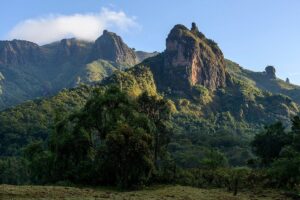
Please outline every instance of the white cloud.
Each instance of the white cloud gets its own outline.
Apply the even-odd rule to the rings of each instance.
[[[59,40],[65,38],[76,37],[76,38],[90,41],[94,40],[101,35],[103,30],[111,28],[113,29],[117,29],[121,31],[128,31],[134,28],[140,28],[136,21],[135,17],[131,17],[127,16],[124,12],[120,11],[114,11],[107,8],[102,8],[99,13],[78,14],[68,15],[51,15],[44,17],[34,19],[30,19],[23,21],[18,24],[9,32],[8,37],[10,39],[21,39],[35,42],[39,44],[44,44]]]

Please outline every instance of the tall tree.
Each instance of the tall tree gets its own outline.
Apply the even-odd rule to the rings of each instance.
[[[281,151],[285,146],[291,143],[291,138],[292,140],[291,134],[285,132],[285,128],[281,122],[278,122],[274,124],[269,126],[265,126],[265,130],[255,136],[255,137],[251,144],[254,152],[256,155],[260,157],[263,165],[269,165],[272,161],[273,163],[274,159],[278,158]]]
[[[151,96],[146,93],[144,93],[139,97],[138,101],[139,107],[140,112],[142,112],[146,114],[153,122],[155,126],[154,127],[153,131],[154,137],[154,160],[156,167],[157,165],[158,158],[161,153],[163,147],[169,142],[171,133],[171,127],[170,120],[172,112],[172,106],[169,101],[166,100],[158,96]]]
[[[168,143],[170,134],[170,128],[169,120],[171,116],[171,107],[169,102],[160,97],[144,94],[138,99],[128,96],[127,93],[121,91],[118,87],[113,86],[103,90],[97,89],[81,111],[74,113],[64,120],[57,124],[55,131],[52,135],[50,145],[51,150],[54,155],[54,177],[81,183],[89,180],[95,182],[100,182],[110,184],[117,184],[123,187],[129,187],[145,183],[149,179],[155,162],[160,155],[164,146]],[[94,172],[98,177],[92,176]]]
[[[106,139],[105,148],[105,152],[100,152],[100,156],[102,157],[102,162],[104,162],[105,168],[104,168],[106,173],[110,174],[109,179],[115,179],[118,186],[125,188],[130,188],[141,185],[145,184],[149,179],[153,169],[153,162],[151,148],[152,150],[152,138],[150,134],[145,132],[145,130],[140,128],[133,128],[126,124],[122,124],[113,131],[108,134]]]
[[[293,140],[293,144],[292,144],[295,149],[300,152],[300,118],[299,116],[295,116],[292,120],[292,128]]]

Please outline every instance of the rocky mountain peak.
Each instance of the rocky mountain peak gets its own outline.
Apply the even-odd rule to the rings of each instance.
[[[101,36],[96,40],[94,45],[93,48],[91,58],[92,56],[92,60],[101,59],[113,61],[117,63],[128,65],[134,65],[137,63],[137,59],[134,50],[128,47],[123,41],[121,37],[116,34],[115,33],[104,30],[102,36]]]
[[[199,31],[199,29],[195,22],[193,22],[191,28],[191,32],[198,37],[202,39],[205,39],[205,35]]]
[[[163,71],[165,78],[169,80],[169,82],[173,88],[181,90],[199,84],[213,90],[226,85],[226,75],[224,58],[222,52],[214,41],[207,39],[198,29],[196,24],[192,23],[191,30],[182,25],[175,25],[173,29],[170,32],[166,40],[166,49],[164,55],[164,62]]]

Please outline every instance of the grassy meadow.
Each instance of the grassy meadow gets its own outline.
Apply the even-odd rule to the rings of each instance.
[[[44,200],[53,199],[76,200],[90,200],[103,199],[126,200],[199,200],[272,200],[288,200],[289,198],[279,191],[269,190],[262,190],[262,189],[250,191],[242,191],[235,196],[223,189],[202,189],[184,186],[156,186],[143,189],[145,190],[133,191],[120,191],[108,188],[82,188],[74,187],[52,186],[22,186],[4,185],[0,185],[0,200],[26,200],[39,199]]]

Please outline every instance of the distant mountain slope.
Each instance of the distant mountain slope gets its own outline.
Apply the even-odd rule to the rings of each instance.
[[[31,42],[19,40],[7,41],[0,41],[0,110],[23,102],[32,99],[39,97],[48,96],[55,94],[64,88],[70,88],[75,87],[81,83],[91,83],[99,81],[106,77],[111,75],[117,70],[123,70],[133,66],[145,58],[152,56],[152,53],[141,52],[137,53],[123,42],[122,38],[114,33],[105,30],[102,35],[93,43],[75,39],[64,39],[60,41],[41,46]]]
[[[262,90],[265,90],[275,94],[281,94],[285,95],[289,97],[294,101],[300,104],[300,86],[295,85],[282,80],[276,77],[275,73],[273,78],[269,76],[268,75],[266,71],[262,72],[255,72],[245,69],[238,64],[229,60],[226,60],[227,70],[232,76],[237,78],[238,79],[254,86]]]
[[[153,57],[159,54],[159,52],[155,51],[151,53],[142,51],[135,51],[137,58],[137,59],[139,63],[146,59],[150,57]]]

